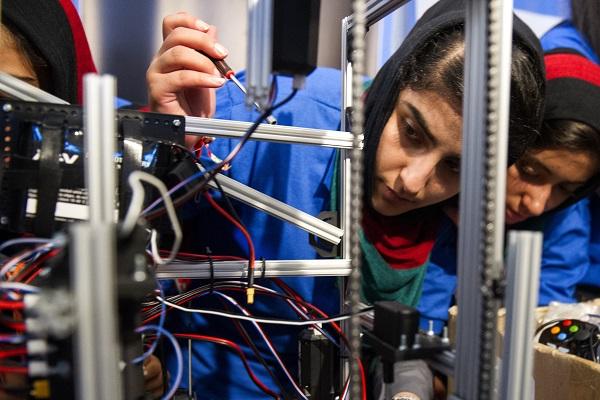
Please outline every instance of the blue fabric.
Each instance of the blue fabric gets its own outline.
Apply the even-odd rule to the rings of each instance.
[[[329,208],[330,189],[336,152],[330,148],[249,141],[236,158],[228,175],[239,181],[313,215]],[[201,399],[263,399],[268,397],[250,380],[238,356],[225,347],[196,341],[193,345],[193,388]],[[275,112],[279,124],[322,129],[339,130],[340,112],[341,75],[339,71],[319,68],[307,78],[305,90],[301,90],[291,102]],[[315,251],[309,246],[307,232],[234,201],[237,212],[253,238],[257,258],[276,259],[313,259],[317,257]],[[190,205],[184,212],[189,220],[194,218],[196,229],[193,233],[186,232],[187,246],[202,249],[208,244],[214,254],[246,256],[246,243],[243,237],[227,222],[215,213],[204,210],[205,203]],[[229,319],[170,312],[169,327],[172,332],[190,332],[228,338],[239,344],[244,343]],[[339,294],[335,278],[289,278],[284,280],[306,300],[316,305],[326,312],[336,314],[339,310]],[[218,107],[215,118],[253,122],[259,114],[246,108],[242,94],[234,85],[229,83],[216,94]],[[297,339],[300,329],[271,325],[264,328],[280,353],[281,357],[294,376],[298,365],[297,350]],[[257,296],[255,304],[247,308],[254,314],[293,319],[297,317],[284,302],[276,298]],[[289,386],[285,377],[253,326],[247,322],[243,324],[260,351],[284,385]],[[256,375],[271,389],[278,393],[277,387],[247,346],[242,346]],[[218,139],[209,146],[213,153],[223,159],[235,145],[238,140]],[[223,309],[223,305],[213,295],[194,301],[194,307]],[[277,101],[282,101],[291,91],[291,79],[279,76]],[[272,285],[270,281],[258,279],[255,283],[268,286]],[[246,303],[244,296],[236,296],[237,300],[245,307]],[[173,371],[173,360],[169,360],[169,368]],[[243,72],[238,78],[244,80]]]
[[[553,300],[569,303],[575,302],[574,292],[576,285],[586,273],[589,267],[588,246],[590,227],[589,199],[584,199],[579,202],[562,210],[544,216],[543,233],[544,237],[538,305],[546,305]],[[450,220],[446,220],[433,249],[423,287],[423,293],[418,308],[421,313],[421,329],[427,329],[429,320],[433,320],[436,332],[440,332],[447,319],[448,308],[453,304],[453,297],[456,289],[457,253],[457,229]]]
[[[565,48],[572,49],[582,54],[582,55],[600,65],[600,59],[595,53],[590,45],[587,41],[577,30],[569,20],[565,20],[546,33],[540,40],[544,51],[549,51],[560,48]]]
[[[590,198],[589,205],[590,217],[591,221],[590,228],[589,247],[588,251],[589,255],[589,268],[587,272],[580,282],[582,284],[598,287],[600,287],[600,198],[596,195],[592,195]]]

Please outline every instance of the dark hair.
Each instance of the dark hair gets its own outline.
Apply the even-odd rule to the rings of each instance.
[[[405,78],[398,92],[407,87],[417,91],[422,90],[431,90],[440,94],[451,103],[457,112],[461,112],[464,89],[464,31],[462,25],[446,32],[442,32],[435,36],[412,57],[408,59],[406,64],[402,67]],[[517,41],[512,48],[511,96],[510,105],[509,134],[509,164],[513,163],[526,151],[528,147],[539,135],[542,118],[545,88],[543,70],[536,65],[535,60]]]
[[[563,119],[554,119],[544,121],[542,128],[543,133],[531,147],[532,150],[556,149],[562,149],[574,152],[583,152],[588,153],[600,160],[600,131],[585,123],[573,120]]]
[[[8,35],[7,41],[12,41],[17,51],[24,55],[37,76],[41,89],[51,92],[52,91],[49,67],[47,62],[37,49],[34,48],[30,43],[16,27],[6,21],[2,21],[0,24],[0,30]]]
[[[600,56],[600,26],[597,21],[600,21],[600,3],[596,0],[571,0],[571,18],[574,25],[580,33],[584,35],[584,36],[590,44],[596,55]]]

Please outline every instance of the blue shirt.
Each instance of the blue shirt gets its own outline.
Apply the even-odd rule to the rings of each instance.
[[[292,145],[260,141],[249,141],[234,160],[228,176],[315,216],[320,212],[329,208],[330,190],[337,151],[331,148],[296,144]],[[250,379],[237,355],[225,347],[196,340],[193,345],[193,388],[201,399],[263,399],[267,397]],[[319,68],[307,78],[305,89],[298,92],[295,98],[274,113],[280,125],[338,130],[340,121],[341,76],[339,71]],[[313,259],[318,256],[308,243],[308,235],[305,231],[250,207],[234,201],[237,212],[252,237],[256,250],[257,259]],[[214,254],[247,256],[247,247],[244,237],[225,220],[215,213],[202,209],[204,204],[194,204],[183,211],[187,218],[197,221],[195,231],[186,233],[187,245],[203,248],[208,244]],[[218,317],[207,317],[170,311],[168,328],[175,333],[190,332],[228,338],[242,346],[243,341],[230,319]],[[336,278],[317,278],[308,277],[283,279],[307,301],[332,314],[339,313],[339,292]],[[247,110],[242,93],[233,85],[229,83],[217,92],[217,111],[215,118],[253,122],[258,116],[255,110]],[[301,330],[277,325],[262,325],[294,377],[298,365],[297,338]],[[279,299],[257,295],[255,304],[247,308],[254,314],[290,319],[298,319],[288,305]],[[243,324],[262,354],[290,393],[295,393],[252,324]],[[277,386],[247,346],[243,346],[253,371],[271,390],[278,392]],[[211,151],[223,159],[237,143],[235,139],[218,139],[210,145]],[[223,305],[213,296],[206,296],[194,302],[193,307],[223,309]],[[279,76],[277,102],[291,93],[291,79]],[[270,281],[258,279],[255,283],[270,286]],[[241,305],[247,306],[244,296],[236,296]],[[172,358],[169,363],[172,377],[174,367]],[[188,386],[185,378],[182,387]],[[237,76],[243,81],[243,73]]]
[[[590,221],[589,244],[588,248],[589,262],[589,267],[586,273],[579,283],[591,286],[600,287],[600,198],[595,194],[590,197],[589,205]]]
[[[575,302],[575,288],[589,268],[588,245],[590,229],[589,199],[584,199],[560,211],[543,216],[543,242],[538,305],[546,305],[552,300],[568,303]],[[423,292],[418,308],[421,314],[421,329],[427,329],[429,320],[433,320],[435,331],[440,332],[448,317],[448,308],[453,304],[456,287],[457,255],[457,230],[453,222],[446,218],[433,248],[423,286]]]

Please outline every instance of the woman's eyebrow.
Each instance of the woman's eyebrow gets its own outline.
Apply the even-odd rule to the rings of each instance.
[[[434,135],[431,132],[421,112],[413,105],[406,101],[401,102],[408,108],[411,113],[425,135],[434,145],[438,142]]]

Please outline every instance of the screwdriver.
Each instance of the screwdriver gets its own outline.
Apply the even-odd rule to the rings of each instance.
[[[244,85],[235,77],[235,73],[229,65],[224,60],[216,59],[204,53],[201,53],[211,60],[221,75],[226,78],[230,80],[247,96],[247,91]],[[277,124],[277,120],[271,115],[266,117],[267,123],[272,124]],[[257,110],[262,113],[264,109],[256,102],[252,102]]]

